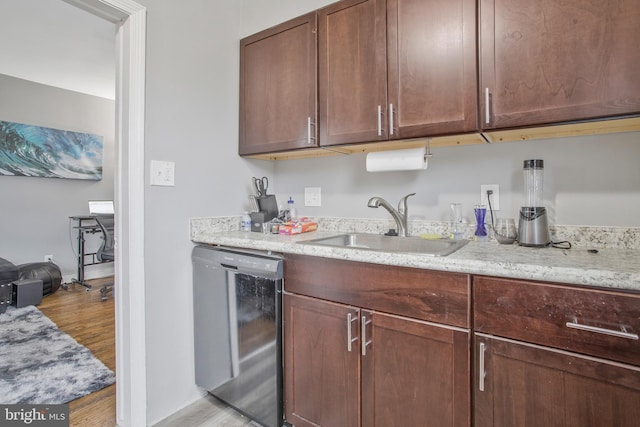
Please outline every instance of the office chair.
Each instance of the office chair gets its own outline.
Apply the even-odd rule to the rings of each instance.
[[[103,234],[103,241],[95,256],[99,262],[111,261],[115,261],[114,250],[114,240],[112,232],[114,228],[114,215],[96,215],[95,218],[97,224],[100,228]],[[103,285],[100,290],[101,294],[101,301],[107,301],[107,294],[109,291],[113,292],[114,283],[112,282]]]

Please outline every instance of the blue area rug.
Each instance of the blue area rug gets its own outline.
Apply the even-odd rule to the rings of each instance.
[[[115,375],[85,347],[76,342],[72,337],[60,331],[55,324],[33,305],[17,309],[9,306],[6,312],[0,315],[0,404],[63,404],[103,388],[115,382]]]

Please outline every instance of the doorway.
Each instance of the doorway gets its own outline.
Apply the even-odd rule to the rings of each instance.
[[[116,338],[116,382],[117,392],[116,407],[118,426],[146,426],[146,372],[145,335],[144,214],[144,136],[146,9],[134,1],[128,0],[63,0],[71,4],[116,24],[116,73],[115,192],[116,215],[118,219],[115,232],[119,239],[116,245],[115,280],[120,285],[115,300]]]

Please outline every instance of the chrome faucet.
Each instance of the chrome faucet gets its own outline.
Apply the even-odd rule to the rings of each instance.
[[[380,197],[372,197],[368,202],[368,207],[373,208],[377,208],[381,206],[389,212],[395,221],[398,229],[398,236],[404,237],[408,236],[408,229],[407,225],[408,211],[407,201],[408,197],[415,195],[417,193],[412,193],[405,196],[399,201],[397,210],[392,207],[387,201]]]

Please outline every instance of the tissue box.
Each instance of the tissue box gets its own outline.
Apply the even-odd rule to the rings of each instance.
[[[306,218],[302,218],[301,220],[295,221],[290,221],[280,225],[279,230],[279,234],[288,235],[293,235],[317,230],[317,222],[310,221]]]

